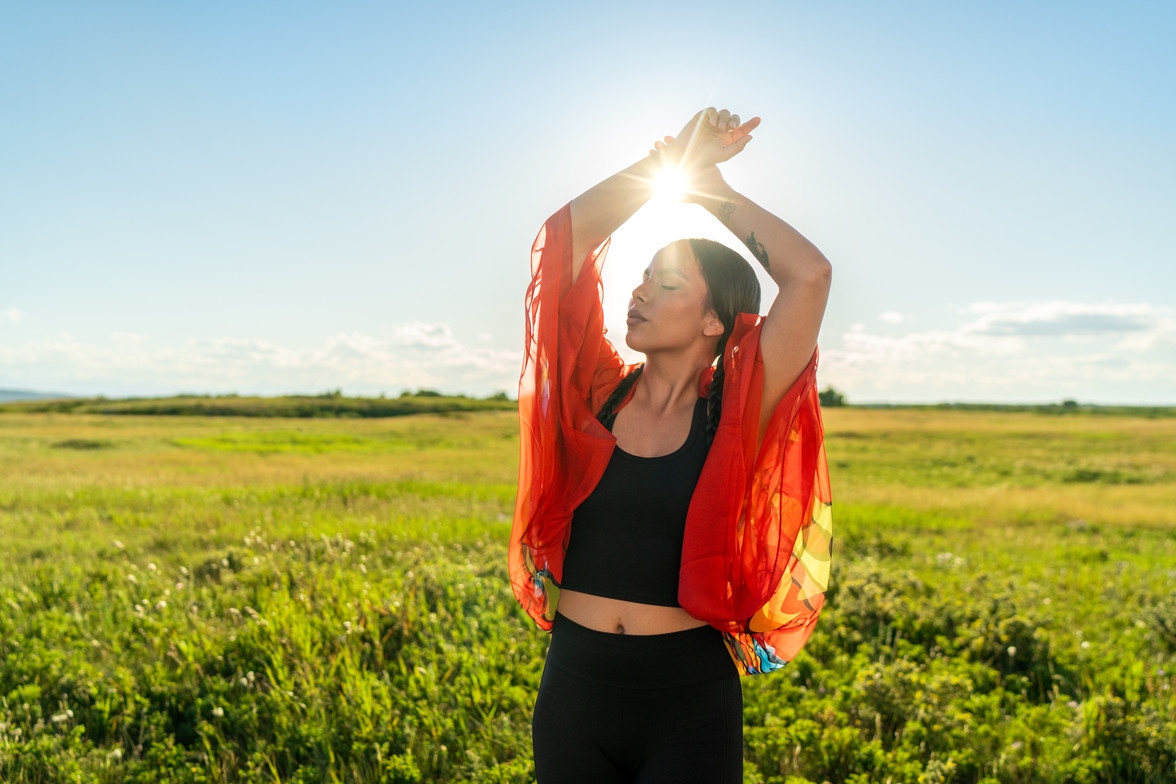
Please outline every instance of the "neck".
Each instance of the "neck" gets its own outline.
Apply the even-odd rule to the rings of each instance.
[[[697,352],[659,352],[648,354],[640,383],[634,393],[644,406],[657,410],[666,411],[689,405],[693,406],[699,395],[699,384],[702,373],[710,366],[713,360],[705,355]]]

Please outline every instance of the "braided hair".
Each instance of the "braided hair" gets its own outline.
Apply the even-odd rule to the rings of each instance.
[[[706,431],[708,442],[712,440],[719,424],[725,374],[723,358],[728,340],[733,331],[739,313],[758,313],[760,300],[760,285],[750,264],[738,253],[721,243],[706,239],[691,239],[677,241],[689,243],[692,254],[698,262],[708,290],[707,308],[716,312],[725,330],[717,342],[715,351],[717,362],[709,392]],[[640,365],[628,374],[611,394],[597,415],[597,419],[608,429],[612,429],[619,406],[640,376],[644,366]]]
[[[619,405],[640,376],[644,367],[643,363],[635,368],[618,384],[597,414],[597,420],[607,429],[611,431],[615,422]]]

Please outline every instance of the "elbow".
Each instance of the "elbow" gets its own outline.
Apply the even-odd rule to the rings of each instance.
[[[825,256],[818,251],[806,264],[802,276],[802,283],[815,289],[818,288],[828,291],[831,285],[832,275],[832,265]]]
[[[821,254],[815,264],[815,269],[814,274],[818,279],[823,281],[827,284],[831,282],[832,276],[832,266],[828,259]]]

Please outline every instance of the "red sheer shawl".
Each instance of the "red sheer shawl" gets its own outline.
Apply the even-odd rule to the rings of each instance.
[[[828,580],[832,538],[829,487],[815,377],[817,353],[776,408],[757,452],[763,364],[758,344],[762,318],[742,313],[724,355],[726,377],[721,418],[686,519],[678,602],[687,612],[721,630],[741,674],[772,671],[793,658],[811,633],[820,610]],[[631,367],[624,364],[604,333],[600,271],[609,242],[593,250],[573,284],[570,209],[567,205],[547,221],[532,246],[532,280],[526,294],[526,350],[519,386],[520,476],[508,561],[512,590],[522,606],[542,629],[552,628],[573,510],[592,492],[607,464],[616,441],[594,414]],[[708,392],[711,372],[702,378],[700,394]]]

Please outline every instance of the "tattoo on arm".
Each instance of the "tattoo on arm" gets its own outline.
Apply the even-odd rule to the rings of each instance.
[[[735,204],[729,201],[724,201],[719,207],[717,216],[724,225],[728,224],[731,216],[735,209]]]
[[[748,236],[745,243],[755,258],[759,261],[766,271],[771,272],[768,254],[762,244],[757,241],[753,230]]]

